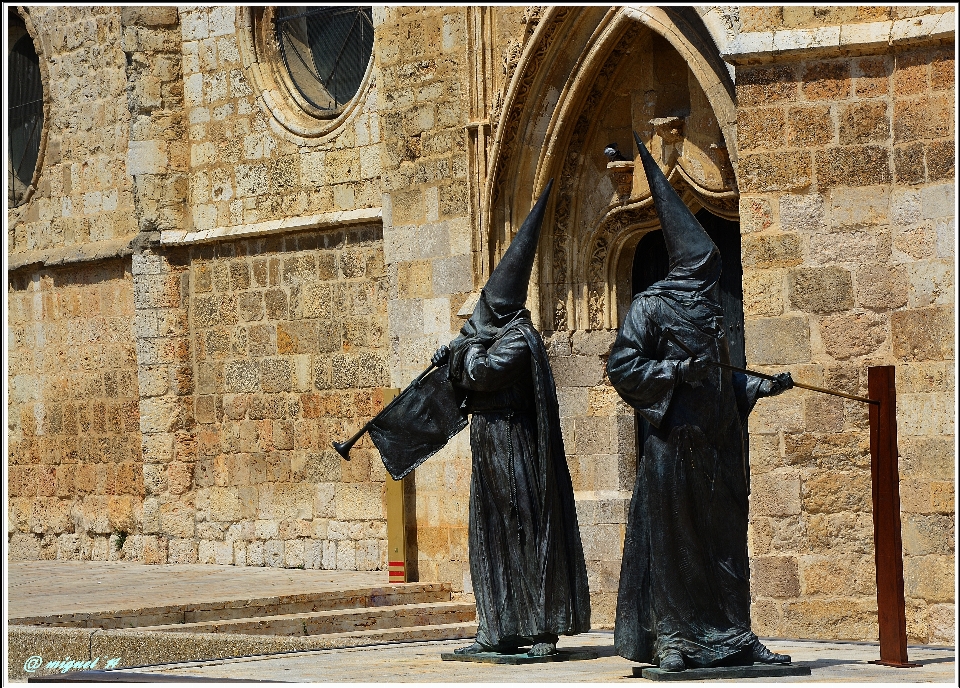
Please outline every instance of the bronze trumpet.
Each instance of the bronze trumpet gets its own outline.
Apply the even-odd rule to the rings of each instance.
[[[349,453],[354,445],[370,427],[373,422],[383,414],[405,394],[412,388],[418,385],[421,380],[437,366],[432,362],[429,367],[426,369],[386,406],[375,416],[368,421],[355,435],[343,442],[332,442],[333,448],[346,460],[350,460]]]

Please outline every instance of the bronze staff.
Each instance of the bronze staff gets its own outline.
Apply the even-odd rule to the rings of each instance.
[[[866,403],[879,405],[880,401],[867,398],[836,391],[818,387],[794,381],[793,386],[823,393],[846,398]],[[775,377],[770,375],[741,368],[719,362],[707,360],[711,364],[723,368],[768,380],[776,381]],[[664,335],[673,342],[692,358],[697,358],[697,355],[685,345],[669,330],[665,330]]]

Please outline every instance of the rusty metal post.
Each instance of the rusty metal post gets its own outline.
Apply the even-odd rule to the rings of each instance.
[[[908,662],[904,590],[899,488],[896,407],[895,366],[874,366],[868,368],[868,386],[870,400],[879,400],[880,404],[870,404],[869,414],[874,535],[880,650],[880,659],[872,663],[895,667],[912,667],[920,665]]]

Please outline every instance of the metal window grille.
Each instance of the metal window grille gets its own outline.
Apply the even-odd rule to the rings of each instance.
[[[8,132],[9,142],[8,177],[11,205],[22,203],[33,177],[38,159],[41,135],[43,127],[43,94],[38,56],[29,35],[25,35],[16,42],[8,56]]]
[[[305,100],[318,109],[334,112],[356,95],[365,74],[372,53],[373,37],[372,7],[319,6],[276,7],[274,21],[277,38],[282,58],[294,84]]]

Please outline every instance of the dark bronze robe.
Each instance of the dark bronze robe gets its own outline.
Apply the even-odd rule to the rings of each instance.
[[[469,552],[471,576],[478,609],[478,642],[488,646],[551,635],[570,635],[590,630],[589,592],[572,488],[561,436],[555,385],[542,339],[527,318],[519,318],[497,332],[492,342],[476,337],[460,337],[451,344],[450,373],[453,384],[467,390],[466,407],[472,416],[470,433],[473,459],[469,515]]]
[[[615,635],[618,654],[635,661],[655,663],[667,648],[681,651],[688,666],[709,666],[723,663],[752,645],[747,538],[749,492],[744,443],[746,419],[758,396],[760,380],[715,367],[693,384],[682,382],[677,367],[689,356],[663,335],[668,328],[692,351],[719,362],[730,363],[716,288],[710,286],[711,277],[703,282],[690,279],[664,280],[637,296],[613,347],[606,370],[615,389],[653,426],[642,450],[629,516],[623,556]]]

